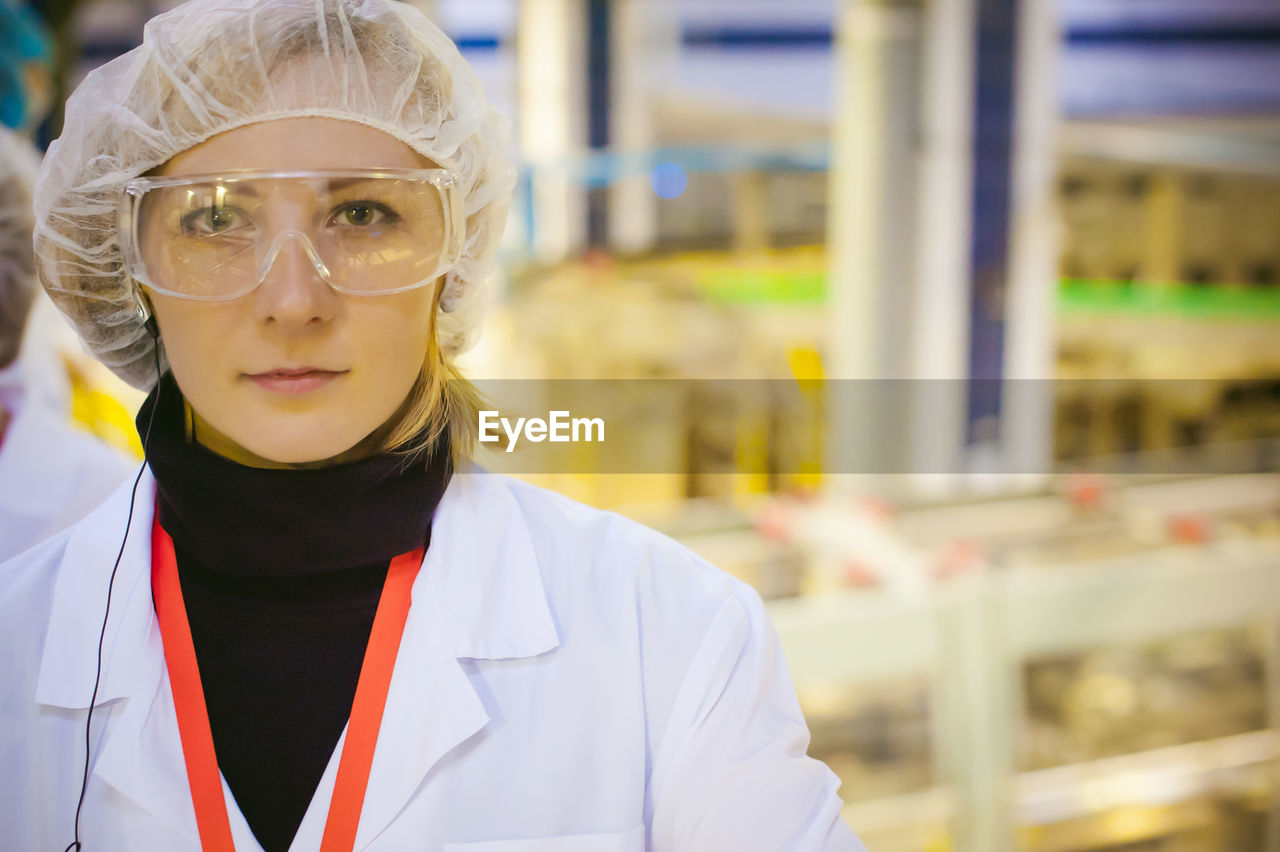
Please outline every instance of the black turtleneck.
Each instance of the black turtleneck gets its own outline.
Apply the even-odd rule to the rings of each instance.
[[[182,396],[168,375],[144,403],[136,421],[144,437],[153,408],[156,413],[146,445],[147,460],[156,479],[158,520],[174,541],[180,578],[219,766],[241,810],[265,852],[287,851],[348,719],[365,650],[390,559],[429,540],[431,517],[450,477],[446,442],[415,459],[388,453],[357,462],[304,470],[259,469],[237,464],[186,440]]]

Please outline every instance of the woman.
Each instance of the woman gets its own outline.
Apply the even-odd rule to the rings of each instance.
[[[68,102],[66,132],[48,153],[37,200],[37,245],[42,282],[105,364],[151,393],[139,416],[150,472],[71,531],[5,567],[0,609],[5,655],[0,662],[3,848],[55,849],[74,837],[86,850],[461,850],[527,852],[861,849],[840,818],[835,776],[803,754],[808,735],[759,597],[670,541],[623,520],[511,480],[464,470],[478,423],[473,395],[450,365],[475,329],[480,285],[492,262],[512,182],[500,125],[450,41],[408,5],[378,0],[196,0],[149,22],[143,46],[91,75]]]

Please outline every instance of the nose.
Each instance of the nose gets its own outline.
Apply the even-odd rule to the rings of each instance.
[[[330,273],[308,238],[300,232],[290,231],[277,235],[258,267],[259,286],[255,292],[255,309],[259,321],[280,326],[303,327],[326,323],[334,318],[339,296],[327,282]]]

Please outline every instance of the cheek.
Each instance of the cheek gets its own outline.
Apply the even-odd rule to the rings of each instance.
[[[414,293],[402,295],[418,298],[407,298],[388,304],[368,330],[376,346],[384,350],[384,355],[398,364],[406,360],[416,360],[415,369],[420,363],[427,350],[431,326],[429,310],[430,302]]]
[[[398,403],[417,377],[427,356],[430,331],[430,318],[421,299],[415,299],[401,306],[389,305],[366,318],[361,324],[365,367],[375,375],[382,394],[399,394]]]
[[[175,377],[184,388],[204,388],[214,382],[229,353],[228,341],[233,339],[232,333],[237,321],[224,310],[213,309],[201,303],[180,303],[173,304],[156,304],[156,317],[165,354]]]

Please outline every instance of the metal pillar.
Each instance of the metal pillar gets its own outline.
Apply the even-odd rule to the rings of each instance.
[[[1175,171],[1161,171],[1153,180],[1145,204],[1145,230],[1141,273],[1144,280],[1151,283],[1168,284],[1181,280],[1182,270],[1183,218],[1184,197],[1182,176]]]
[[[767,176],[764,172],[752,170],[732,175],[733,245],[736,252],[747,255],[758,254],[769,249],[768,194]]]
[[[922,100],[919,165],[917,265],[910,335],[910,372],[913,378],[909,446],[914,469],[922,474],[912,478],[910,490],[935,492],[945,498],[961,488],[960,477],[952,475],[963,467],[967,418],[967,356],[969,344],[968,259],[972,220],[972,99],[976,45],[972,36],[976,0],[950,0],[925,5],[922,32]]]
[[[873,378],[904,375],[907,369],[899,331],[903,326],[913,225],[911,216],[918,97],[917,74],[919,46],[920,7],[916,4],[876,0],[842,0],[837,18],[837,107],[833,132],[829,242],[831,255],[831,332],[829,340],[831,375],[838,378]]]
[[[955,585],[939,603],[939,656],[934,709],[938,748],[938,769],[942,780],[951,788],[957,806],[953,830],[955,852],[1013,852],[1015,845],[1013,825],[1014,732],[1017,719],[1018,667],[1006,642],[1005,601],[983,577]]]
[[[611,0],[611,41],[612,48],[610,129],[612,149],[624,158],[639,157],[657,143],[651,89],[657,75],[675,66],[679,44],[679,32],[674,3],[645,0]],[[648,170],[628,170],[609,187],[608,243],[615,252],[633,254],[652,249],[657,239],[657,197],[651,188]]]
[[[529,238],[535,258],[544,263],[559,263],[581,248],[585,242],[586,198],[582,186],[569,175],[569,158],[585,152],[587,137],[587,92],[585,44],[586,0],[521,0],[517,28],[517,74],[520,146],[534,173],[530,181],[533,232]]]
[[[905,331],[909,326],[917,129],[920,5],[882,0],[841,0],[836,19],[837,105],[833,134],[828,241],[830,256],[828,374],[833,380],[904,379],[909,373]],[[872,458],[880,469],[894,468],[903,461],[900,436],[906,411],[897,394],[877,393],[871,406],[858,403],[866,395],[836,386],[831,396],[828,457],[830,470],[849,474],[863,470]],[[832,486],[856,488],[859,482],[837,478]]]
[[[1054,186],[1057,169],[1055,136],[1059,115],[1056,79],[1061,34],[1056,0],[1020,0],[1017,39],[1010,219],[1009,275],[1006,289],[1004,376],[1011,381],[1002,416],[1003,456],[1009,468],[1036,474],[1021,481],[1032,486],[1050,471],[1053,461],[1052,441],[1054,397],[1051,381],[1055,374],[1054,307],[1058,284],[1058,248]]]

